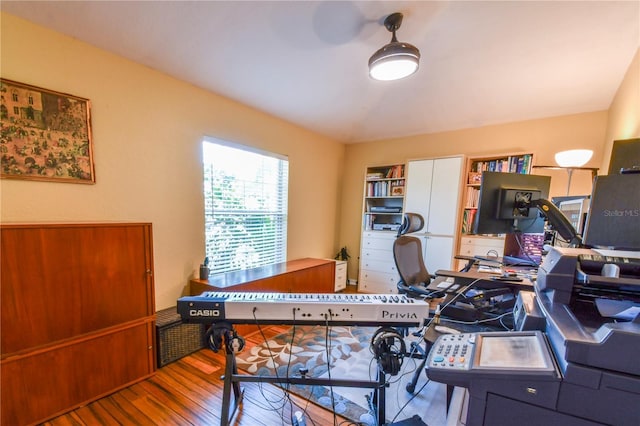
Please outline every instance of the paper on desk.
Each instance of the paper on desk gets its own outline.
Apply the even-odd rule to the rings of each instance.
[[[502,271],[500,267],[494,267],[485,265],[481,265],[479,266],[478,267],[478,272],[491,273],[502,274]]]

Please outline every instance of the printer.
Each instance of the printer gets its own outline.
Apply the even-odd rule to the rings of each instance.
[[[449,410],[448,425],[515,425],[521,426],[548,425],[640,425],[640,258],[605,254],[591,249],[554,247],[547,255],[539,269],[533,292],[521,292],[514,308],[515,332],[466,333],[442,336],[434,343],[427,361],[427,374],[430,379],[457,387]]]

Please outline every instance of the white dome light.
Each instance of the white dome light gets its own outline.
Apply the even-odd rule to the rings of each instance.
[[[593,150],[583,149],[573,149],[575,150],[570,150],[559,152],[555,154],[555,160],[558,165],[562,167],[580,167],[587,163],[591,158],[593,154]]]

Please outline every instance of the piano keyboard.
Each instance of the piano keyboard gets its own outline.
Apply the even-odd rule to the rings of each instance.
[[[235,324],[293,324],[378,326],[385,325],[408,326],[421,326],[429,314],[429,304],[425,301],[409,298],[404,295],[390,294],[341,294],[244,292],[206,292],[198,296],[188,296],[177,299],[177,309],[183,322],[208,324],[224,321]]]

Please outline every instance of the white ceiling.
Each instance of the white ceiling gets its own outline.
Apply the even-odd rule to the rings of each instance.
[[[607,109],[640,43],[640,1],[449,1],[325,1],[119,1],[28,1],[1,1],[2,10],[50,28],[335,139],[348,143],[475,127],[493,124]],[[405,17],[397,38],[419,47],[422,57],[418,73],[402,81],[380,82],[368,78],[367,59],[391,39],[382,22],[387,15],[400,11]]]

